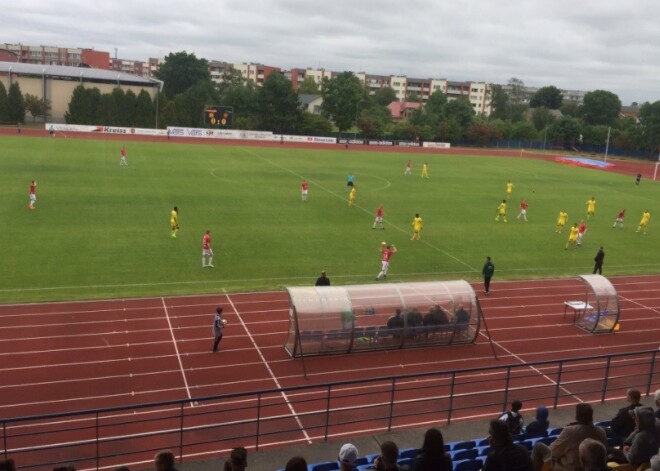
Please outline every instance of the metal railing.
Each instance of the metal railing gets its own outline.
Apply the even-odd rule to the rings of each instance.
[[[660,385],[660,365],[657,349],[636,352],[418,374],[412,374],[224,395],[67,413],[0,419],[2,430],[2,456],[13,458],[21,469],[51,469],[55,464],[70,463],[81,469],[99,469],[148,462],[157,450],[172,449],[182,462],[223,456],[234,446],[244,446],[255,450],[324,441],[336,437],[398,430],[434,425],[445,425],[469,416],[495,417],[504,410],[512,399],[522,399],[528,407],[539,405],[559,407],[583,401],[593,403],[623,397],[627,389],[635,387],[647,395]]]

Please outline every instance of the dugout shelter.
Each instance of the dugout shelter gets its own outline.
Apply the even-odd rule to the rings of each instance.
[[[618,324],[620,313],[620,306],[618,294],[616,290],[610,281],[602,275],[590,274],[577,276],[582,281],[584,289],[584,309],[582,313],[574,318],[574,324],[578,327],[590,333],[609,333],[613,331]]]
[[[287,288],[290,304],[288,333],[284,347],[292,358],[380,350],[473,343],[479,331],[482,314],[476,295],[469,283],[463,280],[445,281],[377,284],[346,286],[294,287]]]

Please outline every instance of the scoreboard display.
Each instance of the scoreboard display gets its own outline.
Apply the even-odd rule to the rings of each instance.
[[[210,128],[231,129],[233,120],[233,107],[209,105],[205,107],[204,115],[205,119],[205,125]]]

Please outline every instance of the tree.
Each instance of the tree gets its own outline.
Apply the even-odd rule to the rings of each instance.
[[[510,119],[510,101],[509,96],[502,85],[494,84],[490,84],[489,88],[490,99],[492,110],[490,117],[494,119]]]
[[[421,103],[422,101],[421,97],[419,93],[412,91],[414,92],[409,92],[406,98],[407,103],[408,102],[417,103]]]
[[[48,99],[40,98],[34,95],[29,94],[25,94],[24,98],[25,104],[25,108],[32,116],[35,121],[37,117],[43,117],[44,121],[46,120],[49,113],[51,109],[51,104]]]
[[[511,139],[516,140],[534,140],[537,136],[537,131],[533,124],[527,121],[520,121],[512,124],[511,133]]]
[[[296,130],[301,120],[302,112],[298,99],[298,95],[292,90],[291,83],[282,73],[270,73],[262,85],[258,90],[256,97],[255,110],[257,115],[260,129],[271,130],[278,133],[288,132],[292,132]]]
[[[436,139],[437,139],[443,142],[447,142],[454,143],[460,141],[463,137],[465,130],[453,117],[449,117],[449,118],[439,123],[436,132]]]
[[[8,91],[7,100],[8,116],[11,123],[21,123],[25,121],[25,102],[18,82],[13,82],[10,86]]]
[[[570,148],[580,135],[580,126],[579,122],[576,118],[564,116],[554,121],[548,129],[548,138],[554,142],[561,142],[565,148]]]
[[[563,98],[561,90],[554,86],[540,87],[530,100],[530,107],[533,108],[544,107],[548,109],[558,109],[562,106]]]
[[[535,108],[532,112],[531,120],[535,128],[539,131],[547,126],[554,121],[555,118],[552,114],[546,107],[542,106]]]
[[[363,134],[368,137],[380,137],[384,135],[385,131],[391,122],[391,114],[388,108],[372,101],[368,106],[361,110],[357,125]]]
[[[386,86],[377,90],[370,98],[377,103],[382,106],[388,106],[391,102],[397,101],[397,96],[395,90],[390,87]]]
[[[194,54],[189,54],[184,51],[174,53],[170,53],[161,65],[159,70],[155,75],[158,79],[164,81],[163,92],[167,98],[171,98],[182,93],[194,85],[203,80],[210,80],[210,75],[208,69],[208,62],[204,59],[198,59]]]
[[[642,131],[642,136],[645,147],[649,152],[650,156],[654,157],[660,144],[660,100],[653,103],[644,103],[640,110],[639,120]]]
[[[142,90],[137,97],[135,108],[135,114],[134,125],[139,128],[149,128],[154,126],[154,109],[151,97],[146,90]]]
[[[502,135],[497,128],[491,123],[484,122],[483,120],[478,120],[470,125],[465,134],[467,140],[474,144],[482,146],[486,146],[492,141],[502,140]]]
[[[583,101],[582,112],[582,116],[585,123],[595,125],[602,125],[611,126],[615,125],[621,110],[621,102],[617,95],[611,92],[603,90],[596,90],[591,92],[586,93]]]
[[[306,76],[298,88],[298,95],[307,94],[316,95],[320,94],[319,87],[313,76]]]
[[[177,114],[176,121],[176,125],[187,127],[204,127],[204,109],[206,105],[214,104],[218,101],[216,89],[210,79],[208,80],[201,80],[181,94],[175,98]]]
[[[449,118],[453,118],[456,122],[463,130],[463,132],[468,128],[475,118],[475,112],[473,107],[467,98],[458,98],[460,99],[453,100],[447,103],[445,107],[445,115]]]
[[[327,135],[331,134],[333,127],[332,123],[328,119],[323,116],[303,111],[299,128],[299,132],[304,135]]]
[[[441,90],[437,90],[430,95],[424,107],[425,112],[432,117],[431,120],[437,122],[441,121],[445,116],[445,110],[447,103],[447,96]]]
[[[118,114],[117,105],[114,97],[112,93],[105,93],[100,96],[98,119],[97,123],[100,125],[109,126],[114,126],[118,124]]]
[[[89,109],[88,96],[85,87],[80,83],[73,91],[71,99],[68,105],[68,109],[65,113],[65,121],[69,124],[87,124],[88,110]]]
[[[9,123],[9,114],[7,100],[7,91],[3,83],[0,81],[0,123]]]
[[[366,98],[366,94],[363,85],[357,76],[351,72],[344,72],[339,74],[334,78],[327,81],[323,91],[323,103],[322,108],[323,114],[333,120],[341,133],[346,130],[356,123],[360,107]]]
[[[579,117],[581,113],[581,107],[577,104],[572,102],[568,102],[563,104],[560,108],[560,110],[563,116]]]

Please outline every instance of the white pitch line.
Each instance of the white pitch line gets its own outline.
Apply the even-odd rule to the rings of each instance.
[[[160,297],[169,328],[174,346],[176,354],[186,391],[187,391],[188,399],[192,399],[192,397],[183,365],[178,347],[170,319],[168,310],[165,301],[163,297]],[[193,401],[190,402],[191,406],[194,407]]]
[[[465,266],[471,270],[471,272],[480,272],[476,268],[438,247],[425,241],[420,241],[425,245],[432,249],[437,251]],[[305,178],[302,175],[290,169],[276,163],[267,158],[260,155],[250,150],[242,149],[246,152],[268,163],[301,179]],[[314,180],[308,179],[309,182],[312,183],[327,193],[345,202],[345,199],[342,195],[330,190]],[[388,221],[386,224],[407,236],[409,235],[408,231]],[[372,211],[355,204],[356,208],[361,210],[370,216],[373,216]]]
[[[255,350],[256,350],[264,365],[278,389],[283,390],[277,378],[256,342],[254,338],[243,320],[241,315],[232,300],[230,296],[226,294],[227,299],[235,312],[240,322],[248,336]],[[281,395],[299,427],[308,443],[311,445],[312,441],[309,436],[298,415],[284,391],[281,391]]]

